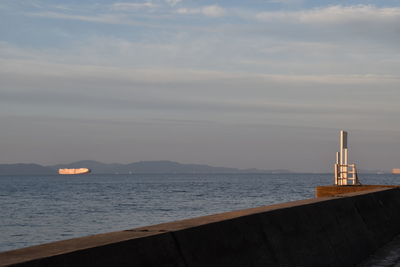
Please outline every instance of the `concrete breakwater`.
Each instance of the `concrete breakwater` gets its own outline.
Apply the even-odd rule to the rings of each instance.
[[[331,197],[316,198],[219,214],[122,231],[67,240],[0,253],[0,266],[161,266],[184,266],[188,267],[223,266],[235,267],[252,266],[354,266],[400,233],[400,188],[376,188],[372,190],[352,193]]]
[[[332,185],[329,185],[325,186],[317,186],[315,189],[315,193],[316,197],[325,197],[336,196],[349,193],[365,191],[377,189],[390,188],[400,188],[400,185],[362,185],[342,186]]]

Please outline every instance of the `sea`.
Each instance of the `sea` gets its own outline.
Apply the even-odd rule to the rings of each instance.
[[[137,227],[224,212],[309,198],[314,198],[314,188],[319,185],[328,185],[333,183],[333,174],[291,174],[140,174],[118,175],[98,175],[94,174],[67,176],[0,176],[0,252],[60,240],[107,232],[131,229]],[[360,179],[363,184],[399,184],[400,176],[388,174],[360,174]]]

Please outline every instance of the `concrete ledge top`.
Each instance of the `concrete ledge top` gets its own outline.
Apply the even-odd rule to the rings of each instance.
[[[319,197],[324,197],[341,196],[344,194],[353,193],[361,191],[365,192],[367,191],[379,189],[395,188],[399,188],[400,186],[398,185],[339,185],[329,185],[325,186],[318,186],[315,188],[316,196]]]
[[[18,263],[39,259],[86,249],[90,248],[103,246],[114,243],[117,243],[129,240],[157,235],[168,234],[172,232],[203,225],[255,214],[281,209],[284,209],[327,201],[333,200],[339,197],[343,198],[389,190],[399,190],[383,186],[382,188],[376,188],[364,191],[338,195],[338,196],[307,199],[277,204],[229,212],[182,220],[126,230],[83,237],[60,241],[39,245],[4,252],[0,253],[0,266],[6,266]]]
[[[400,187],[400,185],[325,185],[321,186],[317,186],[316,188],[329,188],[333,187],[344,188],[373,188],[371,189],[378,188],[393,188]]]

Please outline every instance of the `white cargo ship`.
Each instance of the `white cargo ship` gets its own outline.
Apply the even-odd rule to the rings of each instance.
[[[71,175],[82,174],[86,174],[91,172],[91,170],[87,168],[74,168],[70,169],[66,168],[63,168],[58,170],[58,173],[64,175]]]

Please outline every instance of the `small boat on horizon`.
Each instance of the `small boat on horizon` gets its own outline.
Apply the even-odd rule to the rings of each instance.
[[[58,170],[58,173],[62,175],[72,175],[83,174],[87,174],[91,172],[92,171],[88,168],[62,168]]]

